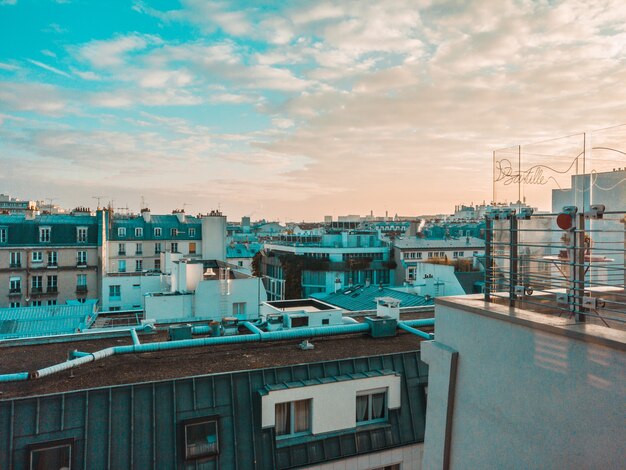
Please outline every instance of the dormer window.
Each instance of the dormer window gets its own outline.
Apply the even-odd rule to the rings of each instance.
[[[42,243],[49,243],[51,240],[51,227],[40,227],[39,230],[39,242]]]
[[[154,237],[157,238],[161,237],[162,235],[162,229],[159,227],[155,227],[154,230]]]
[[[139,227],[135,228],[135,237],[143,237],[143,228]]]
[[[118,227],[118,232],[117,230],[118,237],[125,237],[126,235],[126,228],[124,227]]]
[[[77,230],[77,242],[82,243],[88,242],[87,241],[88,227],[78,227]]]

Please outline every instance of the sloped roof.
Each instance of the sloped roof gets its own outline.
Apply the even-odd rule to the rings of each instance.
[[[4,308],[0,309],[0,339],[18,338],[23,337],[68,334],[87,329],[95,321],[94,304],[82,304],[80,305],[61,305],[36,307]]]
[[[348,288],[328,295],[318,294],[313,296],[325,302],[350,311],[373,310],[376,308],[376,298],[383,297],[389,297],[400,301],[400,307],[408,307],[432,305],[433,299],[426,300],[423,296],[407,293],[384,287],[382,289],[377,286],[370,285],[368,288],[363,286]]]
[[[396,239],[393,243],[395,247],[402,249],[448,249],[455,248],[462,249],[485,248],[485,241],[479,238],[473,237],[465,237],[441,239],[410,237]]]

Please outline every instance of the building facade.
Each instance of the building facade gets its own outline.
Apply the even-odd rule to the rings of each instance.
[[[64,304],[69,300],[77,300],[81,302],[98,299],[100,295],[100,281],[103,269],[103,257],[107,223],[106,211],[99,211],[94,215],[87,211],[75,211],[68,215],[40,215],[33,211],[27,211],[22,214],[0,215],[0,307],[16,307]]]

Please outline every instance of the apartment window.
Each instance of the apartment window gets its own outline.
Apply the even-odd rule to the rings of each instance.
[[[50,275],[52,276],[47,276],[47,292],[57,292],[58,288],[58,276],[56,275]]]
[[[232,304],[233,315],[245,315],[246,311],[246,302],[237,302]]]
[[[57,300],[55,299],[51,299],[47,301],[47,305],[50,306],[58,305],[57,304]]]
[[[40,300],[34,300],[30,302],[31,307],[38,307],[42,306],[42,301]]]
[[[31,254],[31,261],[34,263],[39,263],[43,262],[43,252],[39,251],[33,251]]]
[[[118,255],[126,255],[126,247],[125,243],[119,243],[118,246]]]
[[[300,435],[310,432],[311,418],[311,399],[288,402],[275,404],[275,428],[276,436],[282,437]]]
[[[162,251],[162,245],[160,242],[156,242],[154,246],[154,253],[157,255],[161,253]]]
[[[459,251],[458,253],[458,257],[462,257],[460,258],[464,257],[464,253],[463,251]]]
[[[453,253],[453,257],[454,259],[458,258],[459,254],[459,252],[455,251]]]
[[[86,227],[78,227],[77,230],[77,242],[82,243],[83,243],[87,242],[87,238],[88,228]]]
[[[19,277],[11,277],[10,280],[10,293],[20,293],[21,291],[21,278]]]
[[[143,228],[139,227],[135,228],[135,237],[143,237]]]
[[[51,228],[49,227],[40,227],[39,230],[39,242],[44,243],[49,243],[51,240]]]
[[[189,245],[189,254],[196,254],[196,243],[194,242],[190,242]]]
[[[137,272],[141,272],[143,268],[143,260],[135,260],[135,271]]]
[[[156,271],[160,271],[161,267],[160,259],[155,259],[154,262],[154,268]]]
[[[154,237],[161,237],[162,235],[162,229],[159,227],[155,227],[154,230]]]
[[[184,437],[185,459],[189,460],[214,456],[218,454],[219,450],[218,431],[218,423],[216,419],[199,418],[187,421],[183,424],[184,428]]]
[[[357,424],[364,424],[384,420],[386,417],[386,391],[382,390],[375,391],[361,392],[356,396],[356,420]]]
[[[48,264],[47,262],[48,267],[57,267],[58,265],[58,253],[55,251],[50,251],[47,256],[48,260]]]
[[[171,244],[171,252],[174,253],[178,253],[178,243],[174,242],[172,243]]]
[[[0,243],[7,243],[8,235],[8,228],[6,227],[0,227]]]
[[[80,266],[86,266],[87,264],[87,251],[78,251],[77,254],[77,265]]]
[[[31,289],[32,293],[38,293],[42,292],[43,286],[43,276],[37,275],[31,277]]]
[[[11,252],[10,255],[10,267],[14,268],[19,267],[21,267],[21,252]]]
[[[125,237],[126,235],[126,228],[124,227],[118,227],[117,233],[118,235],[118,237]]]
[[[18,301],[16,302],[10,302],[10,308],[19,308],[21,307],[21,303]]]
[[[428,252],[428,258],[433,258],[433,252]]]
[[[196,229],[194,228],[190,228],[188,229],[189,233],[190,238],[191,237],[195,237],[196,231]]]
[[[135,254],[138,255],[142,255],[143,253],[143,247],[142,243],[137,243],[136,246]]]
[[[77,286],[79,287],[83,286],[86,287],[87,285],[87,275],[85,274],[78,274],[77,277]]]
[[[178,229],[176,228],[172,228],[171,227],[170,232],[171,237],[176,237],[178,234]]]
[[[415,255],[417,256],[414,256],[418,259],[421,259],[422,257],[422,252],[416,252]]]
[[[118,272],[122,273],[126,272],[126,260],[118,260]]]
[[[397,464],[392,464],[374,468],[370,470],[401,470],[401,467],[399,463],[395,463]]]
[[[121,307],[117,306],[111,306],[109,309],[110,312],[119,311],[121,310]]]
[[[110,285],[109,288],[109,299],[112,300],[120,300],[121,296],[121,286],[119,285]]]
[[[29,446],[30,470],[39,470],[56,469],[71,470],[72,466],[72,448],[73,440],[69,439],[54,441]]]

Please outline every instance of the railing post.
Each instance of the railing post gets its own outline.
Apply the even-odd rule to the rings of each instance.
[[[509,306],[514,307],[517,299],[516,290],[518,283],[518,220],[515,214],[512,214],[510,218],[509,242]]]
[[[570,310],[578,322],[586,322],[585,310],[583,307],[583,298],[585,290],[585,218],[583,213],[578,213],[575,217],[577,218],[575,231],[572,238],[572,243],[570,257],[572,261],[570,272],[570,284],[568,287],[568,300],[570,303]]]
[[[490,296],[492,289],[493,263],[492,253],[493,251],[493,220],[487,215],[485,218],[485,276],[484,299],[486,302],[490,302]]]

